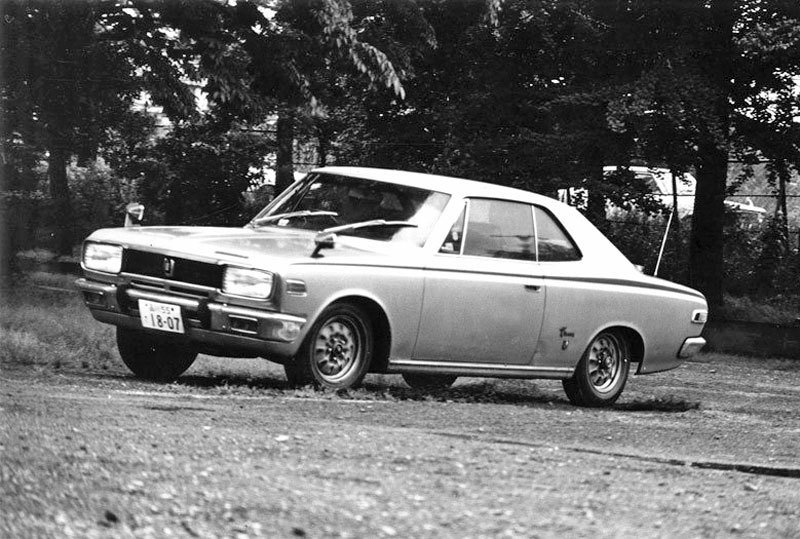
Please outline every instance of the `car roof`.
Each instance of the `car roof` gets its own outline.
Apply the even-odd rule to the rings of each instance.
[[[310,172],[335,174],[391,183],[399,183],[419,188],[438,191],[460,196],[496,198],[506,198],[514,200],[551,205],[555,199],[527,191],[500,185],[453,177],[424,173],[387,169],[363,167],[329,166],[313,170]]]

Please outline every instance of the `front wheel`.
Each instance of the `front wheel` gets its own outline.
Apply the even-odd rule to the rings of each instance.
[[[338,303],[330,306],[325,309],[311,328],[299,352],[286,372],[291,382],[300,382],[311,381],[315,386],[336,389],[342,389],[358,386],[368,371],[372,357],[373,341],[372,327],[367,313],[356,305],[348,303]]]
[[[561,382],[569,400],[573,405],[588,407],[604,407],[612,405],[622,393],[627,380],[630,366],[627,342],[617,334],[613,332],[606,331],[600,333],[590,344],[580,360],[572,377]]]
[[[198,353],[192,346],[180,341],[160,337],[144,332],[121,327],[117,327],[117,344],[121,358],[127,367],[137,376],[147,380],[161,382],[170,382],[176,379],[192,365]]]

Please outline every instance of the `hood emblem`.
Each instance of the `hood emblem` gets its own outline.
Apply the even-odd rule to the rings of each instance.
[[[175,260],[166,256],[163,260],[162,266],[163,272],[165,277],[172,277],[174,273],[175,265]]]

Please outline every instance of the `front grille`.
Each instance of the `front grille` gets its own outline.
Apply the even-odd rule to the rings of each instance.
[[[127,249],[123,252],[122,268],[123,272],[183,282],[191,284],[215,288],[221,288],[224,268],[219,265],[142,251]]]

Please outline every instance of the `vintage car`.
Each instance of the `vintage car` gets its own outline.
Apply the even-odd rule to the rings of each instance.
[[[455,178],[389,170],[329,166],[311,172],[277,197],[244,228],[130,226],[93,232],[83,246],[82,265],[86,276],[76,282],[94,318],[117,326],[117,343],[122,360],[139,377],[162,381],[174,380],[190,366],[198,353],[229,357],[261,357],[283,364],[290,382],[332,388],[356,387],[368,372],[399,373],[412,388],[448,387],[459,376],[561,379],[570,402],[585,406],[610,406],[624,389],[632,362],[640,375],[672,369],[705,345],[701,332],[707,317],[707,304],[701,292],[643,274],[576,210],[553,199],[520,190]]]

